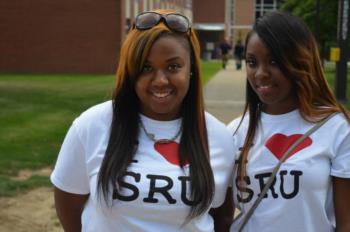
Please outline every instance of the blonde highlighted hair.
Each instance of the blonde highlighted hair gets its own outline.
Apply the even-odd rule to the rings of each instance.
[[[269,13],[257,19],[253,26],[253,30],[249,32],[246,38],[245,45],[246,48],[250,38],[253,34],[257,34],[271,53],[278,66],[285,76],[291,80],[294,86],[299,111],[302,117],[307,121],[312,122],[316,122],[320,121],[334,112],[341,112],[350,123],[349,112],[337,101],[330,88],[325,77],[319,54],[317,42],[306,24],[296,17],[286,13],[277,11]],[[247,81],[246,98],[246,102],[242,120],[247,113],[249,113],[249,124],[247,133],[244,144],[241,151],[238,169],[241,182],[246,174],[246,167],[249,150],[253,142],[260,117],[262,103],[257,95]]]
[[[175,32],[168,28],[165,23],[161,21],[158,25],[146,30],[139,30],[133,27],[129,32],[121,48],[120,57],[116,77],[116,84],[113,96],[113,118],[111,128],[111,132],[105,157],[102,163],[98,181],[98,188],[106,198],[111,191],[110,186],[113,186],[113,191],[118,194],[119,189],[118,180],[122,177],[128,166],[131,162],[137,148],[137,142],[139,130],[139,101],[134,88],[136,82],[146,60],[150,50],[157,39],[168,36],[176,39],[189,51],[191,63],[191,74],[189,90],[183,101],[181,111],[183,132],[180,140],[179,157],[182,168],[188,159],[190,170],[190,183],[191,199],[188,203],[192,207],[187,219],[192,218],[201,214],[207,210],[210,205],[213,198],[214,188],[214,180],[210,165],[207,132],[205,121],[204,106],[201,77],[200,58],[200,46],[195,32],[192,29],[185,33]],[[174,13],[174,11],[168,10],[158,10],[154,11],[161,14]]]

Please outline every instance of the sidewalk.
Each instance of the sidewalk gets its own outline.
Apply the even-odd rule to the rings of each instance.
[[[243,64],[242,70],[236,71],[234,60],[231,59],[228,64],[226,68],[219,71],[206,85],[204,89],[204,97],[207,111],[215,116],[220,120],[227,124],[233,119],[237,117],[242,114],[243,109],[245,101],[245,84],[246,82],[245,65]]]

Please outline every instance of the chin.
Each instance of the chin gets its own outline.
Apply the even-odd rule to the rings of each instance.
[[[171,112],[173,111],[163,110],[157,110],[159,111],[154,111],[152,114],[153,117],[158,120],[173,120],[177,118],[178,118],[179,113],[178,115],[178,113]]]

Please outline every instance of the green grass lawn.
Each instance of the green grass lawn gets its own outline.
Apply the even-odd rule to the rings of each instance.
[[[15,194],[21,191],[36,187],[50,184],[47,176],[43,176],[35,175],[26,180],[16,180],[12,178],[17,175],[20,170],[34,170],[54,165],[60,146],[66,133],[74,118],[89,107],[97,103],[110,99],[114,83],[114,75],[44,75],[0,74],[0,121],[0,196],[7,196]],[[203,62],[202,66],[203,80],[205,83],[220,69],[221,65],[217,60],[212,62]]]
[[[204,84],[206,84],[214,75],[215,74],[221,69],[221,60],[214,60],[209,62],[207,61],[202,61],[202,79]]]
[[[66,133],[74,118],[89,107],[97,103],[110,99],[114,83],[114,75],[47,75],[1,74],[0,79],[0,190],[0,196],[10,196],[25,190],[40,186],[51,186],[47,176],[34,175],[26,180],[12,179],[22,170],[34,170],[53,166],[55,162],[60,146]],[[205,84],[221,67],[220,61],[212,61],[210,62],[203,62],[202,67],[203,80]],[[333,86],[335,72],[333,67],[326,67],[326,74],[329,81]],[[348,77],[347,96],[350,97],[350,81]],[[350,109],[350,103],[346,103],[347,108]]]
[[[19,190],[33,187],[45,184],[49,184],[47,177],[43,178],[38,176],[34,176],[27,181],[16,181],[9,178],[17,175],[18,171],[25,169],[39,169],[43,167],[50,166],[55,162],[57,153],[63,138],[73,119],[90,106],[110,98],[110,94],[114,77],[105,75],[0,75],[0,142],[0,195],[9,195]]]

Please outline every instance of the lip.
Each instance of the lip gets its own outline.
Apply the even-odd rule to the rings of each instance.
[[[153,99],[158,102],[161,103],[168,102],[166,101],[170,100],[171,96],[173,95],[173,91],[169,90],[164,90],[166,91],[151,91],[150,93]]]
[[[163,98],[165,98],[169,96],[170,94],[171,96],[171,91],[169,90],[167,91],[153,91],[152,94],[154,97],[162,99]]]
[[[256,85],[256,89],[260,94],[265,95],[269,94],[273,91],[274,85],[270,84],[259,84],[261,85]]]

